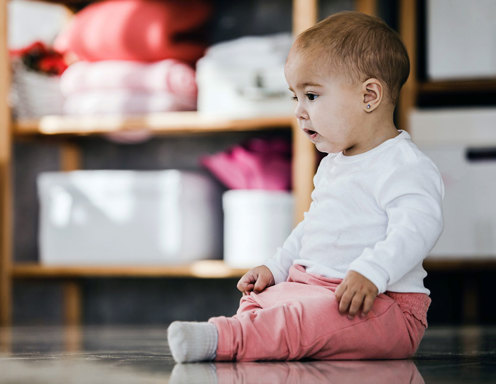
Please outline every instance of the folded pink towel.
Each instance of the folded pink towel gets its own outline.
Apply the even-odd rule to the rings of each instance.
[[[196,101],[190,97],[183,97],[164,92],[134,92],[122,89],[123,90],[93,91],[81,92],[70,96],[65,99],[64,108],[64,114],[71,115],[101,115],[105,114],[122,115],[140,115],[148,113],[194,110],[196,107]]]
[[[96,62],[77,62],[69,66],[61,77],[60,87],[63,95],[68,96],[82,91],[116,89],[126,89],[134,91],[145,91],[150,92],[163,91],[188,98],[193,102],[197,95],[197,89],[194,70],[188,64],[172,59],[167,59],[153,63],[130,61],[120,61],[112,60]]]
[[[243,145],[237,146],[226,152],[203,157],[201,160],[202,165],[208,169],[225,185],[231,189],[252,189],[275,190],[291,190],[291,145],[287,140],[281,139],[253,139]]]

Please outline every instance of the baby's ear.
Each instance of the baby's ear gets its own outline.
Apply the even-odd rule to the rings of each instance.
[[[384,88],[380,80],[373,78],[369,78],[362,84],[363,104],[363,108],[365,112],[370,112],[377,108],[380,104],[383,98]]]

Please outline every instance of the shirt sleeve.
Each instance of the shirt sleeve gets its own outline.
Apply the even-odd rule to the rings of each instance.
[[[268,259],[265,264],[271,271],[274,277],[275,285],[286,280],[288,276],[290,267],[293,265],[294,260],[298,258],[299,253],[301,246],[301,239],[303,234],[304,220],[295,227],[282,246],[278,248],[274,256]]]
[[[408,272],[421,263],[434,246],[442,231],[443,226],[442,207],[442,200],[444,196],[444,186],[439,172],[433,163],[426,159],[421,159],[418,164],[407,164],[398,168],[385,177],[379,184],[376,195],[380,207],[386,212],[388,220],[386,236],[384,240],[379,242],[372,248],[366,248],[360,256],[352,262],[349,268],[363,275],[376,285],[379,293],[385,292],[388,286],[397,282]]]
[[[270,269],[274,277],[275,284],[286,281],[288,276],[290,267],[292,266],[295,260],[299,258],[301,246],[301,240],[303,236],[305,224],[305,218],[293,230],[282,246],[278,248],[274,256],[268,259],[264,265]],[[314,176],[313,181],[315,187],[317,187],[321,180],[328,160],[328,156],[323,158]]]

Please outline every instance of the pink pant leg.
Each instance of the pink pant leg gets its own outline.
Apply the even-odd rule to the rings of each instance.
[[[216,325],[219,335],[219,341],[216,360],[220,361],[229,360],[247,361],[260,360],[295,360],[305,357],[300,348],[301,329],[304,321],[309,324],[310,318],[304,315],[311,312],[305,310],[297,298],[303,294],[310,300],[317,301],[315,295],[309,292],[302,292],[302,288],[320,288],[296,283],[285,282],[269,288],[258,294],[253,293],[242,298],[239,310],[234,317],[219,317],[208,320]],[[327,291],[320,287],[322,293],[317,297],[322,298]]]
[[[422,335],[415,328],[418,323],[404,314],[398,304],[391,298],[385,295],[378,295],[371,311],[366,318],[356,317],[352,320],[340,314],[334,292],[339,282],[307,274],[300,268],[291,270],[290,281],[269,288],[261,293],[243,297],[238,313],[231,318],[219,317],[208,320],[216,325],[219,335],[219,342],[216,360],[235,360],[242,361],[265,360],[295,360],[303,358],[326,359],[385,359],[410,357],[415,351]]]

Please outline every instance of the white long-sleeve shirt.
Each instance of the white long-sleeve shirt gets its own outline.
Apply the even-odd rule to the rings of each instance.
[[[406,131],[400,131],[399,135],[362,154],[347,157],[341,153],[327,155],[321,162],[314,178],[314,187],[311,205],[302,222],[297,225],[283,245],[265,264],[273,273],[276,284],[286,280],[291,264],[305,265],[307,272],[331,278],[344,278],[348,270],[353,270],[365,276],[377,286],[379,293],[387,291],[429,293],[422,283],[426,273],[422,265],[423,260],[434,246],[442,231],[443,223],[441,204],[444,193],[444,186],[439,171],[432,161],[417,148]]]

